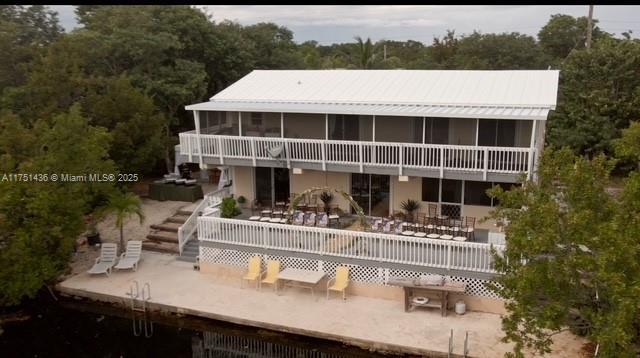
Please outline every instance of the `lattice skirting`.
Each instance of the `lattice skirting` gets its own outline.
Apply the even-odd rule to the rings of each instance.
[[[200,263],[223,264],[240,267],[246,267],[251,256],[258,255],[263,256],[263,269],[266,269],[266,260],[279,260],[283,268],[289,267],[310,270],[317,270],[322,271],[328,276],[332,278],[335,276],[335,270],[338,265],[345,265],[350,267],[350,280],[357,282],[384,285],[388,285],[388,277],[416,278],[430,272],[426,271],[421,272],[415,271],[399,270],[370,266],[347,264],[343,264],[337,261],[305,259],[285,256],[262,254],[256,254],[250,252],[222,249],[200,246]],[[445,276],[450,280],[456,282],[463,282],[467,285],[465,294],[469,295],[495,299],[501,299],[501,297],[487,287],[488,280],[456,276]]]

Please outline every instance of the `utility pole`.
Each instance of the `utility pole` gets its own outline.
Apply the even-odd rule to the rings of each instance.
[[[585,45],[587,49],[591,49],[592,33],[592,22],[593,10],[594,6],[593,5],[589,5],[589,12],[587,26],[587,30],[586,43]]]

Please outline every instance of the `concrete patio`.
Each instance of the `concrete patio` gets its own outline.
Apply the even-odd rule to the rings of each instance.
[[[336,297],[328,301],[322,295],[315,301],[306,290],[287,288],[279,297],[268,287],[259,292],[252,288],[240,289],[240,282],[228,281],[211,274],[194,271],[191,264],[177,261],[174,256],[144,252],[143,259],[137,272],[115,272],[109,276],[90,276],[84,272],[77,274],[58,284],[57,289],[65,294],[130,306],[128,292],[134,279],[142,285],[148,282],[151,288],[150,309],[187,314],[280,331],[294,333],[335,340],[368,348],[431,356],[446,356],[451,328],[454,334],[453,353],[462,355],[465,333],[469,333],[469,355],[476,357],[500,357],[510,350],[510,345],[499,342],[502,335],[499,315],[475,312],[469,312],[461,316],[452,313],[442,318],[437,310],[423,310],[405,313],[401,302],[350,295],[345,303]],[[585,341],[567,332],[556,335],[553,357],[579,357]]]

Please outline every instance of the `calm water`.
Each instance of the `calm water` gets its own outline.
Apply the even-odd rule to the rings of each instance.
[[[334,342],[258,329],[209,320],[161,315],[154,315],[152,320],[137,319],[135,332],[131,312],[110,306],[66,300],[56,302],[40,300],[26,304],[22,311],[31,317],[29,320],[2,325],[3,332],[0,336],[0,357],[194,357],[320,357],[324,358],[341,357],[389,357]]]

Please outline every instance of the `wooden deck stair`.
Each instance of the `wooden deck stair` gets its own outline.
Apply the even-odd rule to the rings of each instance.
[[[143,250],[174,254],[179,254],[178,237],[178,229],[188,218],[191,214],[191,211],[182,210],[178,210],[174,215],[166,219],[163,223],[151,225],[150,232],[143,243]]]

